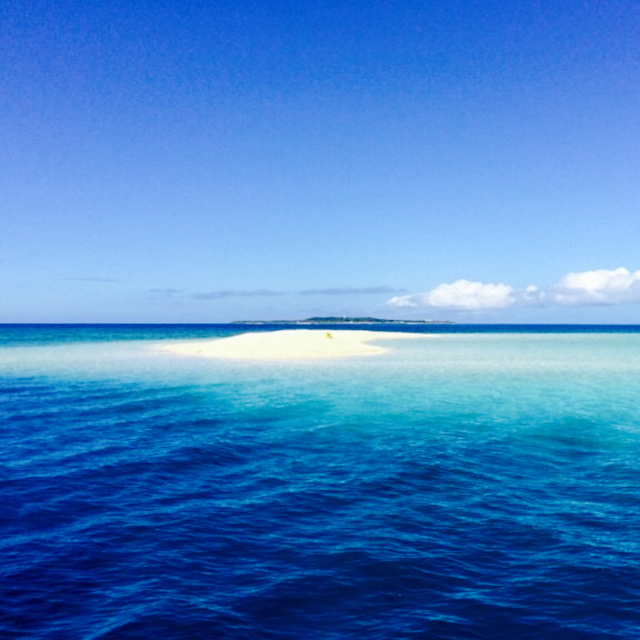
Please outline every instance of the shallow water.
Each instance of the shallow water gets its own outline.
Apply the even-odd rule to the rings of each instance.
[[[166,339],[229,335],[233,328],[69,328],[14,327],[0,332],[0,462],[3,481],[0,532],[0,637],[49,639],[350,638],[640,638],[640,456],[640,332],[565,333],[531,328],[520,333],[447,331],[427,340],[388,342],[389,354],[327,361],[239,362],[174,357],[156,349]]]

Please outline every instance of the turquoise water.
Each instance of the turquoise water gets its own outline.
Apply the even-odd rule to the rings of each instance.
[[[339,638],[640,638],[640,546],[637,533],[640,529],[640,335],[635,328],[573,332],[555,328],[448,327],[428,339],[384,342],[389,354],[324,361],[248,362],[183,358],[157,350],[167,340],[225,336],[239,330],[233,327],[33,327],[0,328],[0,456],[4,499],[0,547],[0,637],[21,638]]]

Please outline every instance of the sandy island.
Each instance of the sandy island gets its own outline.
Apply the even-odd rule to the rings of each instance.
[[[433,337],[428,334],[371,331],[363,330],[323,330],[293,329],[270,332],[251,332],[230,337],[210,340],[187,341],[163,346],[162,350],[181,355],[215,358],[267,360],[271,359],[332,358],[369,355],[377,355],[387,352],[386,348],[368,343],[377,340],[386,340],[409,339]]]

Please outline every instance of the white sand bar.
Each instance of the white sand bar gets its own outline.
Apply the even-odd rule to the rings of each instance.
[[[162,349],[175,354],[213,358],[248,359],[262,360],[277,359],[296,359],[335,358],[352,356],[375,355],[385,353],[389,349],[368,343],[377,340],[391,340],[433,337],[426,334],[356,330],[324,330],[292,329],[269,332],[251,332],[230,337],[210,340],[186,341],[163,346]]]

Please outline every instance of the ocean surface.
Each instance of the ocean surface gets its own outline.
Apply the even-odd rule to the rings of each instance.
[[[278,328],[223,325],[72,326],[0,325],[0,638],[49,640],[348,639],[640,639],[640,327],[433,326],[373,328],[433,332],[433,339],[388,342],[388,354],[335,360],[259,362],[212,360],[171,355],[157,348],[168,340],[228,336],[241,331]]]

